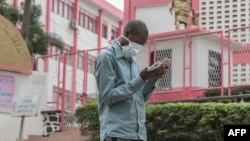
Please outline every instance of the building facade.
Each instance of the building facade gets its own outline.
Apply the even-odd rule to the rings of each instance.
[[[62,80],[57,79],[59,72],[62,76],[62,66],[58,70],[59,62],[63,62],[59,57],[61,53],[76,52],[86,50],[97,50],[95,51],[89,52],[87,64],[93,64],[96,57],[100,51],[100,49],[107,46],[111,40],[116,39],[121,32],[122,26],[123,12],[105,1],[95,0],[33,0],[32,4],[41,6],[42,11],[42,15],[39,19],[44,26],[44,30],[48,33],[55,33],[61,37],[65,45],[63,51],[54,46],[50,46],[48,50],[48,56],[54,56],[49,58],[49,61],[45,61],[41,63],[38,63],[38,69],[49,73],[49,85],[48,95],[49,93],[48,102],[52,103],[59,99],[58,97],[62,87],[58,85]],[[83,79],[84,71],[83,73],[84,56],[84,52],[76,57],[72,55],[68,55],[67,64],[67,69],[66,78],[69,83],[65,83],[66,95],[74,95],[73,99],[76,99],[76,106],[86,102],[85,96],[89,94],[96,94],[96,87],[95,87],[87,92],[83,90]],[[8,0],[7,2],[14,5],[16,7],[22,12],[24,7],[24,0]],[[91,75],[89,81],[94,83],[93,72],[86,75]],[[49,108],[55,108],[55,103],[54,106],[49,106]],[[88,69],[93,71],[93,67]]]
[[[250,40],[250,28],[243,28],[241,27],[248,27],[250,24],[250,1],[248,0],[215,0],[217,1],[211,0],[200,0],[200,27],[205,28],[205,29],[214,31],[217,30],[222,30],[225,37],[229,37],[234,40],[240,42],[249,44]],[[241,84],[247,84],[249,83],[250,75],[248,72],[249,68],[250,70],[249,63],[250,61],[249,54],[243,53],[241,53],[242,57],[237,57],[237,53],[235,59],[237,59],[240,61],[234,61],[232,78],[233,78],[232,83],[236,85]],[[230,29],[234,29],[236,30],[228,30]],[[242,29],[238,29],[236,28],[240,28]]]
[[[26,94],[28,95],[37,94],[42,96],[43,100],[38,112],[39,117],[29,118],[30,122],[25,123],[23,138],[26,139],[30,135],[47,135],[55,130],[50,130],[52,127],[45,128],[44,118],[54,112],[56,114],[60,113],[60,125],[57,124],[56,130],[70,130],[79,129],[79,125],[75,121],[74,114],[75,109],[79,106],[86,104],[88,95],[91,99],[95,99],[98,91],[95,82],[93,71],[94,62],[101,50],[103,48],[109,45],[110,41],[116,39],[121,32],[123,21],[123,12],[104,0],[32,0],[32,5],[40,5],[42,12],[40,19],[46,33],[55,33],[61,37],[65,45],[62,51],[54,46],[48,46],[48,54],[44,56],[38,55],[35,56],[36,64],[36,69],[33,73],[25,76],[30,79],[28,84],[22,75],[16,74],[19,80],[16,87],[26,86],[22,88],[22,92],[16,91],[16,96]],[[19,130],[16,126],[20,125],[20,119],[13,119],[8,112],[0,114],[2,123],[0,131],[5,134],[3,138],[7,141],[12,141],[17,139]],[[46,73],[46,87],[43,91],[36,87],[32,88],[32,83],[42,82],[34,76],[41,73],[42,74]],[[11,5],[13,5],[22,12],[24,7],[24,0],[5,0]],[[16,131],[11,129],[5,130],[8,126],[15,127]],[[7,74],[15,75],[7,72]],[[0,74],[5,73],[1,71]],[[11,132],[14,134],[7,134]],[[37,126],[32,126],[32,124]]]

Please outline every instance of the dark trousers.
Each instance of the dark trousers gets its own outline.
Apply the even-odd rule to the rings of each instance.
[[[118,138],[108,137],[103,141],[143,141],[141,140],[136,140],[124,139]]]

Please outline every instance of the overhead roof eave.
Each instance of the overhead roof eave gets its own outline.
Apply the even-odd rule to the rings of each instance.
[[[123,11],[120,10],[114,6],[104,0],[89,0],[99,7],[112,15],[113,15],[120,20],[123,20]]]

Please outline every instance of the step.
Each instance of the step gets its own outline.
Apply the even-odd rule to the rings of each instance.
[[[57,132],[51,133],[48,137],[44,137],[39,135],[29,135],[28,139],[24,140],[25,141],[86,141],[91,137],[87,136],[81,136],[79,131],[65,131],[63,132]]]

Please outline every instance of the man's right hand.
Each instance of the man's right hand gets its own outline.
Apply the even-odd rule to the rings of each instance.
[[[144,68],[140,73],[140,75],[144,81],[150,78],[154,78],[157,79],[162,78],[165,73],[169,67],[168,62],[169,61],[163,61],[161,65],[161,66],[154,70],[150,71],[148,71],[148,68]]]

